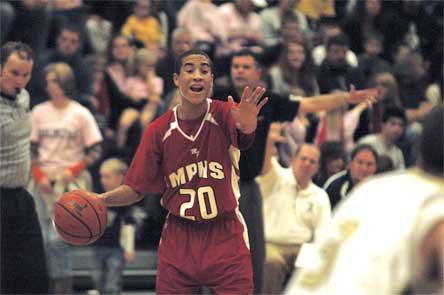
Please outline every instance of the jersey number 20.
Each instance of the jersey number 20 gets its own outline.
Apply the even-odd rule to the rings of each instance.
[[[203,219],[211,219],[217,216],[218,212],[214,193],[213,189],[209,186],[204,186],[197,189],[198,190],[190,189],[180,189],[180,195],[187,195],[190,197],[189,201],[183,203],[180,207],[180,216],[194,221],[196,219],[195,216],[190,215],[186,215],[186,211],[194,206],[195,198],[197,192],[198,203],[201,215]],[[208,201],[209,208],[207,208],[206,198]]]

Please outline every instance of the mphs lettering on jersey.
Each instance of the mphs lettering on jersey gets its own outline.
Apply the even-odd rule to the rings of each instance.
[[[185,184],[191,181],[196,176],[203,178],[207,178],[209,176],[215,179],[224,179],[225,177],[222,164],[212,161],[208,162],[207,160],[189,164],[184,167],[180,167],[177,171],[169,174],[169,178],[172,189],[176,187],[176,186]]]

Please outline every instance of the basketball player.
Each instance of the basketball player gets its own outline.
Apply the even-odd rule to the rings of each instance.
[[[181,103],[150,124],[146,130],[122,186],[101,195],[107,206],[125,206],[139,201],[145,193],[163,192],[162,204],[169,212],[164,227],[158,252],[159,258],[157,272],[156,290],[158,294],[195,294],[201,286],[207,286],[217,294],[253,294],[252,269],[246,228],[238,208],[239,189],[238,184],[238,162],[241,149],[248,148],[254,139],[254,134],[257,124],[257,114],[267,101],[267,98],[261,99],[266,89],[258,87],[253,91],[246,87],[239,103],[235,105],[231,97],[229,102],[214,101],[208,98],[212,93],[213,76],[211,60],[203,51],[189,50],[178,57],[173,78],[181,97]]]
[[[29,46],[19,42],[8,42],[1,47],[0,61],[0,177],[1,237],[0,294],[44,294],[48,292],[48,276],[41,230],[36,212],[33,198],[25,188],[29,179],[31,159],[30,152],[31,119],[29,111],[30,98],[28,93],[25,89],[30,79],[33,66],[33,53]]]
[[[298,271],[290,283],[286,294],[444,294],[444,213],[443,130],[443,107],[439,106],[430,112],[424,123],[422,137],[419,144],[419,161],[416,168],[403,172],[387,174],[364,183],[356,188],[345,202],[339,206],[333,219],[332,229],[323,237],[318,245],[318,253],[313,258],[314,265],[305,267]]]

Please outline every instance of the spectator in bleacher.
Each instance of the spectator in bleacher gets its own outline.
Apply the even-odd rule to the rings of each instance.
[[[262,50],[261,46],[263,41],[263,33],[262,29],[263,25],[261,17],[255,12],[255,7],[252,0],[236,0],[232,3],[225,3],[220,6],[219,9],[224,20],[227,38],[225,42],[220,45],[217,51],[218,54],[223,56],[231,54],[232,52],[241,50],[247,47],[257,52]]]
[[[375,149],[371,145],[361,144],[354,148],[350,155],[350,160],[347,165],[347,169],[331,176],[327,180],[323,186],[323,188],[328,194],[330,201],[332,210],[343,200],[347,197],[348,193],[360,182],[366,178],[376,173],[379,156]]]
[[[63,62],[68,64],[72,69],[76,78],[76,84],[74,88],[75,92],[73,93],[71,98],[87,105],[91,102],[86,99],[93,94],[92,81],[92,75],[91,70],[86,63],[80,51],[81,37],[81,29],[73,25],[65,25],[60,28],[60,30],[56,40],[56,48],[44,51],[39,57],[36,64],[31,81],[31,87],[30,92],[33,98],[32,104],[33,106],[47,100],[44,82],[44,68],[51,63]]]
[[[328,41],[332,38],[339,35],[343,35],[343,32],[339,24],[333,21],[325,21],[320,23],[318,31],[318,37],[322,43],[313,48],[312,53],[312,57],[315,65],[319,66],[323,63],[327,56]],[[352,67],[358,67],[358,60],[356,54],[348,48],[347,49],[345,55],[345,59],[348,65]]]
[[[345,166],[346,154],[343,147],[342,143],[337,141],[325,141],[320,147],[321,158],[320,161],[320,167],[318,172],[313,179],[313,181],[317,186],[323,187],[328,178],[337,173],[343,170]]]
[[[364,53],[365,41],[373,31],[383,35],[386,29],[384,27],[387,23],[385,14],[383,14],[382,4],[380,0],[366,0],[364,1],[357,1],[353,11],[344,21],[344,32],[350,39],[350,49],[358,55]]]
[[[319,89],[314,70],[314,66],[311,57],[308,42],[304,39],[293,39],[284,45],[283,50],[277,64],[269,70],[270,89],[275,92],[283,95],[306,96],[313,96],[319,94]],[[280,162],[285,168],[289,166],[294,153],[299,146],[306,141],[311,141],[314,137],[311,131],[314,127],[316,123],[314,116],[310,115],[299,114],[292,122],[285,125],[283,129],[283,136],[286,137],[286,141],[280,144],[278,149]]]
[[[330,203],[326,192],[312,182],[312,178],[317,172],[319,168],[320,152],[317,146],[309,144],[304,144],[299,147],[292,160],[291,168],[285,169],[280,166],[276,158],[275,143],[284,140],[280,135],[281,124],[272,123],[269,130],[265,152],[263,169],[260,176],[256,178],[263,198],[264,210],[264,220],[266,247],[266,257],[264,267],[264,275],[262,293],[267,294],[280,294],[284,288],[285,279],[293,272],[296,259],[303,244],[316,240],[328,225],[331,215]]]
[[[224,27],[227,26],[221,13],[218,6],[210,0],[187,0],[187,1],[177,14],[177,27],[184,28],[192,32],[193,37],[195,41],[195,46],[201,50],[204,50],[212,59],[214,56],[214,51],[217,46],[227,41],[227,33]]]
[[[381,131],[381,127],[383,122],[382,119],[383,114],[386,108],[393,108],[391,107],[399,108],[403,108],[399,95],[398,83],[394,75],[388,72],[383,72],[376,75],[370,79],[368,85],[377,89],[377,102],[373,106],[370,111],[370,118],[369,129],[370,133],[377,133]]]
[[[16,11],[14,7],[11,3],[5,1],[3,2],[4,1],[0,2],[0,44],[2,44],[5,42],[8,35],[12,27],[12,25],[15,19]]]
[[[384,72],[392,72],[392,66],[386,61],[380,57],[383,47],[383,35],[379,33],[375,32],[369,32],[364,40],[364,52],[358,56],[359,66],[358,66],[364,75],[365,80],[367,81],[373,76],[379,73]]]
[[[346,58],[349,46],[348,38],[343,33],[330,38],[327,42],[326,48],[327,52],[326,58],[320,66],[317,72],[317,79],[320,91],[321,94],[328,93],[339,90],[342,91],[347,91],[348,87],[353,84],[359,89],[365,85],[364,76],[360,70],[349,65]],[[367,134],[368,134],[368,113],[364,110],[359,118],[359,123],[352,134],[354,141]]]
[[[118,121],[123,110],[127,107],[132,105],[131,100],[124,92],[126,87],[126,82],[129,76],[132,74],[134,65],[134,51],[130,44],[129,39],[123,35],[117,34],[111,40],[108,49],[107,64],[105,68],[104,78],[106,86],[105,96],[104,100],[108,100],[110,108],[109,112],[108,123],[109,127],[113,130],[117,130]]]
[[[132,100],[133,105],[123,110],[119,119],[119,123],[117,133],[117,145],[120,147],[127,145],[127,133],[129,128],[136,122],[144,129],[147,124],[153,120],[157,112],[157,108],[162,104],[163,86],[163,80],[155,72],[155,65],[157,61],[157,56],[155,51],[144,48],[137,50],[135,57],[135,71],[134,75],[129,76],[125,84],[124,93]]]
[[[283,20],[286,18],[293,18],[297,20],[298,26],[300,31],[307,34],[309,33],[309,27],[305,15],[297,10],[296,7],[300,0],[283,0],[279,1],[278,5],[274,7],[265,8],[260,14],[262,19],[263,25],[264,42],[267,47],[271,47],[276,45],[280,42],[282,29]]]
[[[400,43],[404,43],[413,51],[418,50],[424,58],[433,63],[434,61],[429,59],[431,56],[436,43],[439,42],[439,37],[443,35],[442,16],[441,20],[435,16],[430,15],[425,9],[425,1],[417,1],[404,0],[394,2],[393,8],[387,11],[388,14],[385,35],[385,48],[384,50],[386,54],[392,52],[394,47]]]
[[[194,44],[194,39],[191,31],[187,29],[183,28],[177,28],[172,32],[171,43],[171,47],[164,58],[158,60],[156,66],[156,73],[161,77],[164,82],[164,93],[167,94],[171,91],[176,88],[172,78],[174,70],[174,66],[176,58],[181,54],[193,48]]]
[[[92,276],[95,288],[100,294],[118,295],[122,293],[123,282],[122,278],[125,265],[126,262],[132,262],[135,258],[135,222],[130,213],[130,207],[111,207],[107,209],[108,219],[107,227],[104,233],[92,246],[93,255],[92,258]],[[116,158],[111,158],[101,163],[100,172],[101,183],[105,191],[111,190],[122,184],[125,175],[128,168],[127,164],[120,159]]]
[[[143,43],[145,48],[153,50],[157,52],[166,46],[166,38],[163,33],[160,22],[154,10],[153,5],[151,0],[137,0],[135,4],[133,14],[128,17],[127,20],[121,29],[121,33],[125,36],[139,41]]]
[[[358,144],[367,144],[372,146],[377,151],[378,155],[387,155],[392,159],[395,169],[400,170],[405,169],[405,163],[403,154],[399,147],[395,144],[403,134],[407,121],[405,113],[402,109],[392,108],[387,108],[383,115],[383,125],[380,133],[367,135],[359,140]]]
[[[2,1],[2,5],[13,4],[15,15],[14,21],[11,25],[10,30],[10,36],[3,35],[4,28],[2,28],[2,35],[1,39],[8,37],[9,40],[19,40],[31,46],[37,55],[46,49],[50,32],[52,14],[51,3],[49,0],[21,0],[17,1]],[[2,14],[2,26],[4,20]]]
[[[75,89],[75,75],[71,68],[66,63],[55,63],[47,66],[43,72],[47,92],[50,100],[36,106],[32,112],[31,148],[32,152],[32,181],[29,189],[34,192],[46,248],[50,277],[51,294],[68,294],[72,292],[70,247],[59,238],[52,223],[52,218],[54,205],[63,194],[67,191],[80,188],[91,189],[91,177],[87,168],[100,158],[102,136],[95,120],[90,111],[71,98]]]

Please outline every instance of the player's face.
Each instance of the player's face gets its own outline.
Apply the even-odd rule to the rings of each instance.
[[[54,71],[50,71],[46,74],[45,78],[45,82],[46,88],[47,93],[51,99],[56,99],[61,97],[65,95],[58,81],[56,73]]]
[[[116,173],[110,169],[102,168],[100,171],[101,182],[105,191],[109,191],[117,187],[122,183],[123,179],[123,175]]]
[[[299,152],[293,159],[292,163],[292,167],[293,173],[298,183],[306,182],[312,179],[312,178],[317,172],[319,168],[320,153],[318,149],[314,146],[308,145],[304,145]]]
[[[203,55],[194,54],[188,56],[183,59],[181,69],[179,75],[174,74],[174,83],[178,88],[183,100],[186,100],[189,104],[198,105],[202,103],[210,96],[212,91],[213,77],[210,62],[207,57]]]
[[[19,55],[15,53],[12,53],[3,65],[1,69],[0,82],[0,88],[1,92],[11,96],[16,96],[28,83],[30,79],[33,65],[33,61],[29,60],[21,59]]]
[[[401,136],[404,130],[404,124],[402,120],[402,119],[394,117],[393,117],[391,118],[390,118],[383,124],[382,129],[382,133],[393,143],[398,140]]]
[[[248,86],[252,87],[259,81],[261,72],[252,56],[237,56],[233,58],[231,66],[231,77],[233,85],[237,89],[242,89]]]
[[[357,153],[354,159],[351,160],[349,164],[349,168],[352,180],[355,184],[367,177],[374,174],[376,172],[377,166],[376,160],[372,152],[368,150],[364,149]]]

